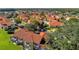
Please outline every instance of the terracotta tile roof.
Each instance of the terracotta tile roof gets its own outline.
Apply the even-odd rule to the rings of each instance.
[[[49,22],[50,27],[51,26],[63,26],[64,24],[63,23],[56,20],[55,20],[51,22]]]
[[[28,42],[33,42],[33,32],[26,32],[25,34],[24,32],[23,39],[24,40]]]
[[[33,33],[35,32],[29,31],[25,31],[24,29],[20,29],[20,30],[14,33],[14,36],[20,39],[22,39],[27,42],[33,42],[37,44],[40,44],[41,39],[43,38],[45,34],[43,33],[40,34],[42,35],[38,34]]]
[[[44,37],[46,34],[45,32],[40,32],[40,36]]]
[[[32,38],[33,32],[26,31],[23,29],[22,29],[18,30],[18,31],[14,33],[14,36],[20,39],[24,40],[28,42],[32,42]]]
[[[44,39],[46,34],[45,32],[40,32],[40,34],[35,34],[34,32],[33,36],[33,39],[34,43],[39,44],[40,44],[40,43],[43,37]]]
[[[40,44],[40,42],[42,38],[43,37],[37,34],[33,34],[33,42],[37,44]]]
[[[47,15],[49,16],[47,17],[49,21],[55,20],[59,20],[59,16],[55,15],[49,15],[51,16]]]
[[[4,24],[8,26],[12,25],[11,24],[11,21],[4,17],[0,16],[0,24],[4,25]]]

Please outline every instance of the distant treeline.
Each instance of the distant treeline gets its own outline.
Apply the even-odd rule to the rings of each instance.
[[[57,11],[64,12],[68,11],[69,12],[74,11],[79,12],[79,8],[0,8],[0,11],[4,12],[5,11],[15,11],[19,10],[30,11]]]

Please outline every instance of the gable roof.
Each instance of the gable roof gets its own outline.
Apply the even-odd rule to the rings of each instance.
[[[40,44],[40,42],[44,36],[42,33],[42,35],[38,34],[33,33],[35,32],[29,31],[25,31],[24,29],[20,29],[20,30],[14,33],[14,36],[27,42],[32,42],[36,44]]]
[[[14,36],[20,39],[24,40],[28,42],[32,42],[32,38],[31,35],[32,37],[32,32],[29,32],[23,29],[22,29],[18,30],[18,31],[14,33]]]
[[[56,20],[49,22],[49,25],[52,26],[63,26],[64,24],[63,23]]]
[[[40,44],[40,40],[41,41],[43,37],[37,34],[33,34],[33,42],[37,44]]]
[[[4,17],[0,16],[0,24],[4,25],[5,23],[8,27],[9,26],[11,25],[11,21]]]

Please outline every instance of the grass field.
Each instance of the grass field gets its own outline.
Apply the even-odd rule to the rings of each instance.
[[[22,47],[21,47],[17,45],[15,45],[11,42],[10,41],[10,36],[11,35],[7,34],[7,32],[2,29],[0,29],[0,50],[22,50]]]

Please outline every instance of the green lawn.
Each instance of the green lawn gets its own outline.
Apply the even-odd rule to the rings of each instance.
[[[11,35],[7,34],[7,32],[2,29],[0,29],[0,50],[22,50],[22,47],[21,47],[17,45],[15,45],[11,42],[10,41],[10,36]]]

